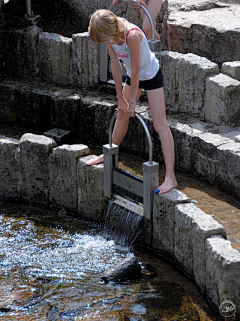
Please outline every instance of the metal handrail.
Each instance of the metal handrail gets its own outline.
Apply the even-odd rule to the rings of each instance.
[[[148,141],[149,145],[149,163],[152,163],[153,153],[152,148],[153,150],[152,143],[152,142],[150,134],[148,129],[145,123],[140,115],[136,112],[135,111],[135,115],[141,123],[144,129],[147,136]],[[109,146],[112,147],[112,131],[115,118],[117,117],[118,111],[115,111],[115,112],[112,117],[110,122],[109,129]]]
[[[146,7],[141,4],[140,5],[141,7],[145,12],[149,20],[151,27],[151,35],[152,39],[151,39],[154,43],[155,39],[155,30],[153,21],[151,16],[146,8]],[[125,0],[123,1],[129,2],[127,1],[132,1],[136,3],[138,2],[135,0]],[[112,3],[109,8],[108,10],[111,10],[114,5],[112,4],[114,3]],[[120,2],[121,1],[123,0],[120,0],[116,3],[116,4]]]
[[[30,17],[32,14],[32,9],[31,0],[26,0],[27,13]]]

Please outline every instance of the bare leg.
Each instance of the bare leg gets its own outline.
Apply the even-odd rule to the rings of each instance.
[[[151,1],[145,0],[146,3],[148,7],[148,10],[152,18],[153,22],[155,26],[155,38],[156,40],[160,40],[160,37],[156,30],[156,18],[161,8],[162,2],[162,0],[149,0]],[[147,37],[147,39],[151,39],[152,37],[151,30],[151,26],[148,18],[143,9],[141,9],[141,14],[143,19],[142,28]]]
[[[128,129],[129,119],[130,118],[129,114],[124,113],[122,114],[118,113],[116,121],[113,132],[112,141],[115,144],[119,146],[121,143],[126,134]],[[95,165],[99,163],[103,162],[103,154],[90,160],[85,163],[88,165]],[[128,101],[129,101],[131,91],[131,87],[125,84],[123,90],[123,95],[127,102]],[[138,94],[137,101],[139,98],[142,90],[140,88],[138,91]]]
[[[173,188],[177,186],[177,183],[174,172],[174,144],[172,135],[166,119],[165,109],[165,105],[164,92],[163,88],[158,88],[160,89],[156,89],[148,91],[148,97],[149,105],[151,110],[154,128],[159,135],[163,152],[166,170],[165,181],[158,188],[160,194],[165,193],[169,191]]]

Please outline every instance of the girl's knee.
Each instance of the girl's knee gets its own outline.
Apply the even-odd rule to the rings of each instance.
[[[153,122],[153,126],[155,130],[159,135],[165,131],[169,129],[169,127],[167,121],[162,121],[160,122]]]
[[[128,122],[130,117],[129,114],[118,113],[117,116],[117,121],[124,122]]]

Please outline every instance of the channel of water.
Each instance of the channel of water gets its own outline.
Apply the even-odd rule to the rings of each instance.
[[[198,320],[212,321],[219,320],[217,311],[213,309],[197,289],[195,285],[166,261],[142,249],[123,247],[104,237],[105,231],[103,226],[81,221],[76,217],[59,213],[53,210],[37,208],[23,204],[1,201],[0,206],[0,320],[129,320],[133,321],[138,320]],[[101,274],[107,269],[112,267],[132,253],[139,258],[142,270],[142,279],[119,283],[110,282],[106,285],[101,279]]]

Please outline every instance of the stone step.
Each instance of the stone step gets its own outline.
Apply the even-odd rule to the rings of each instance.
[[[3,93],[0,98],[2,107],[1,114],[1,122],[25,127],[31,129],[46,131],[55,128],[71,131],[74,137],[78,138],[81,143],[88,145],[102,146],[108,142],[109,136],[109,126],[112,115],[117,106],[116,98],[111,92],[107,93],[108,88],[102,87],[104,92],[62,88],[39,83],[31,83],[12,81],[0,83],[0,88]],[[175,167],[178,172],[191,175],[224,191],[239,200],[240,196],[240,144],[239,139],[240,127],[219,126],[193,118],[180,119],[169,114],[167,119],[174,138],[175,146]],[[141,156],[148,160],[148,142],[140,122],[135,119],[131,119],[128,133],[121,145],[121,151],[128,154]],[[142,102],[137,107],[136,111],[140,113],[149,129],[153,143],[153,157],[156,162],[163,163],[160,141],[153,127],[150,109],[146,102]]]

